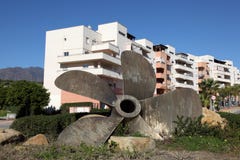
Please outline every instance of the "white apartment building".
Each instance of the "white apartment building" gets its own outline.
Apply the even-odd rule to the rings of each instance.
[[[64,103],[81,102],[85,101],[92,102],[98,106],[100,105],[99,101],[64,91],[57,88],[54,83],[55,79],[61,74],[70,70],[81,70],[89,72],[99,76],[107,81],[116,94],[122,94],[122,84],[121,63],[120,58],[122,51],[128,50],[132,50],[144,56],[154,67],[157,81],[155,94],[161,94],[177,88],[190,88],[199,91],[198,85],[202,79],[212,78],[223,86],[228,85],[240,84],[240,70],[233,66],[232,61],[224,60],[218,60],[212,56],[208,55],[200,56],[195,56],[188,53],[176,53],[176,49],[169,45],[155,45],[154,47],[152,42],[146,39],[135,40],[135,36],[129,33],[126,27],[117,22],[98,25],[96,32],[91,27],[81,26],[72,27],[48,31],[46,33],[45,59],[44,70],[44,86],[50,93],[50,101],[49,105],[58,108]],[[153,50],[155,46],[155,53]]]
[[[200,56],[196,57],[195,61],[198,63],[206,63],[209,69],[209,78],[212,78],[216,81],[223,87],[227,85],[233,85],[239,83],[237,79],[238,79],[237,75],[239,74],[239,70],[238,70],[233,66],[233,62],[228,60],[219,60],[210,55],[203,55],[205,56]]]
[[[173,90],[177,88],[190,88],[197,91],[198,90],[198,86],[197,82],[198,78],[196,67],[196,63],[194,61],[194,56],[190,54],[182,53],[176,53],[176,49],[173,47],[169,45],[165,45],[167,46],[166,52],[171,58],[171,70],[170,68],[171,74],[170,73],[171,84],[167,87],[172,90]]]
[[[120,60],[121,52],[125,50],[133,50],[140,54],[144,55],[152,64],[154,55],[153,48],[153,43],[147,39],[135,40],[135,37],[128,32],[126,27],[117,22],[98,25],[98,29],[95,31],[89,27],[83,26],[79,26],[48,31],[46,33],[45,61],[44,68],[44,86],[50,93],[50,101],[49,106],[54,106],[58,109],[62,103],[67,103],[83,101],[92,101],[98,105],[98,101],[63,91],[57,88],[54,83],[55,79],[61,74],[66,71],[73,70],[83,70],[99,76],[107,81],[116,94],[122,94],[122,88],[121,62]]]
[[[233,68],[234,82],[234,84],[240,84],[240,70],[238,68],[234,67]]]

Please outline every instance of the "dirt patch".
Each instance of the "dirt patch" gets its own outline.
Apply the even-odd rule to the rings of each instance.
[[[203,151],[199,151],[193,152],[181,150],[182,151],[162,150],[161,148],[157,148],[150,152],[146,153],[127,153],[119,152],[113,153],[109,152],[105,153],[92,154],[91,156],[85,157],[86,153],[81,152],[77,150],[69,150],[68,152],[66,148],[61,149],[61,147],[51,146],[45,147],[41,146],[36,146],[32,147],[32,146],[21,148],[10,145],[0,146],[0,159],[3,160],[19,159],[28,160],[33,160],[42,159],[43,157],[40,158],[39,155],[46,157],[43,159],[90,159],[88,160],[100,159],[124,160],[132,159],[137,160],[143,160],[147,159],[152,160],[240,160],[240,155],[230,155],[226,154],[214,153]]]

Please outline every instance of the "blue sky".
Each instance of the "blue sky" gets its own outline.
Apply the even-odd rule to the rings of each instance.
[[[38,66],[43,67],[44,63],[45,41],[45,32],[49,30],[81,25],[91,25],[93,29],[96,29],[98,24],[101,24],[115,21],[119,22],[128,28],[129,33],[133,34],[137,39],[146,38],[157,44],[169,44],[175,47],[178,52],[184,52],[196,55],[201,55],[210,54],[221,60],[228,59],[233,61],[234,65],[240,68],[240,0],[114,0],[92,0],[88,1],[76,0],[0,0],[0,49],[1,53],[0,64],[0,68],[20,66],[21,67]]]

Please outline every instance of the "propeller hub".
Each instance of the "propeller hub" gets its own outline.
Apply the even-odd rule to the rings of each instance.
[[[135,97],[128,95],[121,95],[123,96],[118,96],[118,98],[115,105],[115,108],[118,114],[125,118],[133,118],[137,116],[141,111],[141,106],[139,102]]]

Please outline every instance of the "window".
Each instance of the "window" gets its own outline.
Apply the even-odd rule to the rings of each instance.
[[[90,44],[90,42],[91,42],[89,37],[86,37],[86,44]]]
[[[148,46],[145,47],[151,50],[152,48]]]
[[[119,31],[119,34],[125,37],[125,34],[123,32]]]
[[[157,73],[164,73],[164,69],[162,68],[158,68],[156,69]]]
[[[85,68],[88,68],[88,64],[85,64],[81,67]]]
[[[97,43],[95,39],[91,41],[93,42],[92,43],[93,45]]]
[[[67,39],[68,38],[64,37],[64,41],[67,41]]]
[[[64,56],[69,56],[69,52],[64,52]]]

